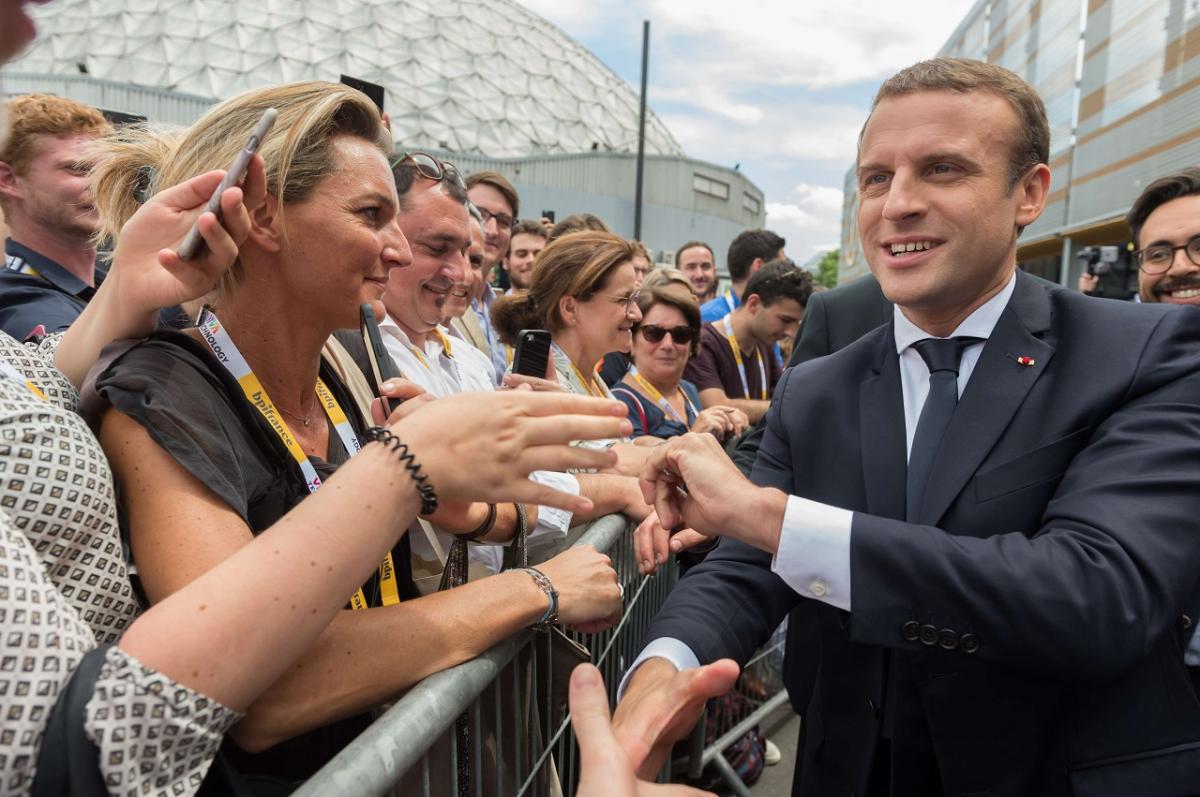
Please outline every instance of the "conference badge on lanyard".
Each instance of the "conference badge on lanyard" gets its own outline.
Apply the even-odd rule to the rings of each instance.
[[[732,350],[742,383],[744,397],[748,399],[754,398],[750,393],[747,373],[739,345],[734,335],[731,315],[723,318],[724,334]],[[755,356],[759,374],[760,390],[758,399],[768,399],[767,388],[767,378],[760,347],[755,343]]]
[[[315,492],[322,484],[315,467],[294,436],[274,404],[231,338],[211,309],[206,307],[201,314],[198,325],[202,337],[218,361],[238,382],[248,402],[258,411],[287,449],[300,469],[309,493]],[[318,378],[315,387],[316,395],[349,456],[354,456],[362,446],[347,417],[328,387]],[[391,552],[379,567],[380,585],[384,606],[399,602],[397,581]],[[369,608],[361,588],[349,600],[355,610]]]

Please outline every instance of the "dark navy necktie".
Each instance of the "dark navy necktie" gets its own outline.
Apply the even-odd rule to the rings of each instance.
[[[932,464],[958,401],[957,381],[962,353],[967,346],[982,342],[982,338],[961,336],[952,338],[926,338],[911,344],[929,368],[929,392],[920,414],[908,461],[906,488],[906,518],[910,523],[915,521]]]

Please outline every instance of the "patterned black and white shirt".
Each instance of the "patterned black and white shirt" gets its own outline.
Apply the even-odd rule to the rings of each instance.
[[[40,743],[52,706],[86,652],[101,642],[113,642],[137,614],[137,604],[130,587],[119,538],[111,472],[98,442],[75,411],[79,397],[74,388],[51,364],[56,335],[34,349],[0,332],[0,357],[45,395],[41,399],[22,381],[0,375],[0,718],[0,796],[27,794],[33,781]],[[196,792],[224,736],[241,715],[145,666],[114,646],[109,649],[86,710],[85,731],[98,749],[101,772],[112,795],[186,795]]]

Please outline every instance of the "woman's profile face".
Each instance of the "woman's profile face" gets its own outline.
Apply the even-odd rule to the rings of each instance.
[[[669,329],[690,326],[682,311],[671,305],[659,302],[649,307],[633,340],[633,359],[638,370],[655,381],[677,382],[682,376],[690,355],[690,343],[679,342],[669,333],[656,343],[651,343],[642,331],[648,326]]]
[[[632,263],[628,261],[610,271],[605,283],[591,298],[579,304],[578,330],[584,340],[604,345],[603,352],[629,352],[632,344],[631,333],[632,326],[640,320],[641,314],[636,302],[637,279]]]
[[[379,300],[388,284],[389,271],[412,264],[412,252],[397,222],[398,202],[393,176],[384,154],[371,142],[352,136],[338,136],[333,143],[333,167],[329,175],[320,181],[306,199],[288,205],[285,216],[286,234],[280,245],[288,286],[294,293],[295,305],[307,318],[339,328],[358,327],[358,307],[363,302]]]

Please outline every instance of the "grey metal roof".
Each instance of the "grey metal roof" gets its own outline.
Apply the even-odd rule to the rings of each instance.
[[[9,68],[20,73],[79,75],[81,64],[90,77],[220,99],[257,86],[309,79],[337,80],[342,73],[385,85],[394,134],[400,142],[497,157],[594,151],[636,151],[639,97],[632,87],[559,29],[511,0],[108,0],[61,0],[35,10],[42,36],[29,53]],[[682,148],[652,111],[647,118],[647,152],[657,154],[682,155]]]

